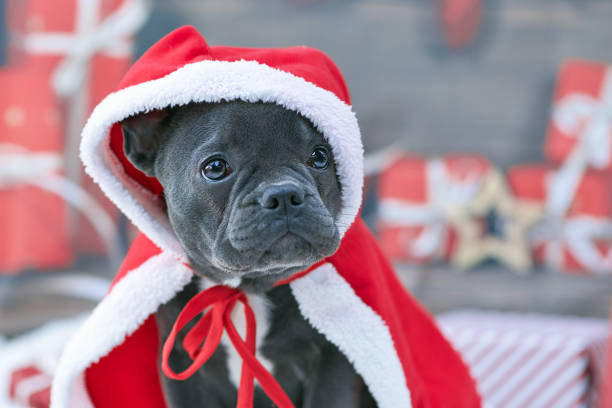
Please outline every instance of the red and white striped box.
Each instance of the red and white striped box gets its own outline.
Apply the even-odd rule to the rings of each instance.
[[[603,380],[602,388],[599,393],[599,408],[607,408],[612,406],[612,307],[609,315],[611,324],[609,328],[610,334],[608,339],[608,343],[606,351],[606,359],[605,376]]]
[[[14,370],[11,376],[9,396],[14,403],[24,407],[41,408],[48,408],[50,405],[50,390],[52,379],[51,375],[45,372],[39,367],[35,365],[30,365]]]
[[[440,259],[448,259],[455,246],[456,235],[447,223],[446,211],[454,206],[466,205],[478,195],[487,177],[494,169],[490,162],[482,156],[467,154],[454,154],[432,159],[416,156],[404,156],[397,159],[382,172],[379,179],[377,229],[379,242],[388,256],[395,260],[418,264],[424,264]]]
[[[439,316],[437,320],[444,334],[459,353],[468,366],[483,400],[483,406],[496,408],[513,407],[527,408],[534,407],[582,407],[595,406],[597,395],[600,390],[605,368],[605,353],[609,330],[608,320],[541,315],[475,311],[466,310],[453,312]]]
[[[549,217],[531,229],[530,242],[536,263],[544,265],[560,271],[574,273],[612,274],[612,183],[607,172],[587,169],[582,175],[580,181],[564,215],[560,218]],[[558,168],[550,164],[537,163],[515,166],[507,170],[506,179],[512,193],[519,201],[546,203],[551,190],[551,182]]]
[[[560,68],[553,100],[553,107],[546,138],[544,151],[547,159],[555,163],[560,163],[570,156],[571,152],[575,149],[578,140],[584,140],[584,152],[588,157],[589,165],[599,169],[612,170],[612,66],[597,61],[579,60],[567,60]]]
[[[86,316],[80,316],[47,323],[41,327],[4,343],[0,343],[0,407],[7,408],[48,408],[50,404],[50,391],[53,375],[57,367],[64,347],[85,320]]]

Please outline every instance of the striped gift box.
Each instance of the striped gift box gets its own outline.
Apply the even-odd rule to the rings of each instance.
[[[527,314],[488,312],[464,310],[445,314],[438,317],[438,323],[448,339],[462,356],[476,382],[485,407],[514,407],[518,408],[539,407],[581,407],[596,406],[597,392],[604,374],[605,362],[605,353],[609,329],[608,320]]]
[[[48,408],[50,404],[50,388],[53,374],[56,368],[64,346],[85,320],[86,315],[54,321],[28,333],[5,342],[0,341],[0,408]]]

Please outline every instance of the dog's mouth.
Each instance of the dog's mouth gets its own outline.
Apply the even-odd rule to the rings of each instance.
[[[258,277],[283,274],[290,270],[305,268],[319,260],[322,256],[317,256],[317,251],[315,246],[309,238],[303,235],[306,235],[287,227],[284,231],[278,231],[275,237],[271,238],[265,246],[259,250],[257,254],[251,254],[251,261],[248,266],[240,266],[230,265],[217,258],[218,266],[227,272],[233,275],[254,279]]]
[[[311,242],[300,234],[289,229],[274,241],[264,250],[259,258],[258,263],[261,263],[267,259],[273,260],[277,258],[282,261],[293,264],[289,266],[296,266],[295,263],[302,260],[306,255],[310,255],[313,251],[313,246]]]
[[[301,234],[295,232],[288,228],[262,250],[254,263],[255,267],[249,275],[254,277],[257,275],[270,275],[284,272],[289,268],[294,268],[307,265],[314,257],[315,251],[312,243]]]

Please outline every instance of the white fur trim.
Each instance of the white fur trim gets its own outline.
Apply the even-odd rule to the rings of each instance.
[[[86,170],[110,198],[132,221],[143,232],[161,248],[185,259],[184,253],[170,226],[158,199],[127,176],[109,147],[109,130],[113,124],[137,113],[195,102],[218,102],[224,100],[241,100],[249,102],[273,102],[304,115],[325,136],[332,147],[342,188],[342,208],[337,220],[338,230],[342,236],[356,218],[361,202],[363,178],[363,151],[358,123],[351,107],[340,100],[336,95],[292,74],[252,61],[241,60],[232,62],[220,61],[203,61],[189,64],[161,78],[129,87],[107,96],[96,108],[90,117],[82,133],[81,154]]]
[[[289,284],[298,303],[300,311],[310,324],[341,350],[361,376],[380,408],[411,407],[411,399],[404,372],[389,330],[382,318],[360,299],[349,284],[338,274],[333,265],[326,263],[309,274]]]
[[[74,378],[73,386],[71,391],[70,400],[70,406],[77,408],[95,408],[86,388],[85,377],[85,373],[81,373]]]
[[[77,395],[81,398],[85,390],[75,389],[83,386],[82,376],[87,367],[109,353],[115,347],[120,344],[142,324],[162,304],[170,300],[191,280],[193,272],[169,253],[162,253],[149,259],[137,268],[129,272],[113,289],[94,310],[91,315],[67,345],[62,356],[53,382],[51,396],[51,408],[81,407],[69,401]]]

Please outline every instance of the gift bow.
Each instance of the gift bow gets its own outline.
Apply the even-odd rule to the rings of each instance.
[[[67,55],[60,63],[54,73],[52,82],[55,90],[60,96],[68,96],[74,94],[85,81],[88,62],[96,53],[103,52],[112,56],[127,57],[131,55],[131,46],[129,39],[145,22],[150,8],[148,0],[125,0],[118,9],[98,24],[98,13],[100,0],[77,0],[77,12],[76,33],[72,34],[60,33],[39,33],[29,34],[24,41],[24,47],[26,51],[36,54],[62,54]]]
[[[428,203],[420,204],[407,204],[398,200],[383,199],[379,205],[379,215],[381,220],[406,226],[424,226],[424,229],[417,239],[411,244],[411,252],[420,257],[427,257],[435,254],[444,238],[445,225],[447,214],[450,209],[468,204],[480,191],[484,182],[484,178],[480,172],[469,173],[465,180],[458,180],[451,175],[446,165],[442,159],[427,160],[425,182],[427,186]]]

